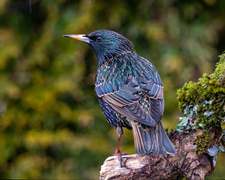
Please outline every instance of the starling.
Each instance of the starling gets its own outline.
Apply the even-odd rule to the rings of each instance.
[[[94,52],[98,60],[98,68],[95,80],[95,89],[101,108],[106,119],[117,131],[118,137],[118,141],[115,153],[119,158],[120,162],[120,166],[122,166],[122,161],[121,156],[125,154],[119,150],[119,146],[120,140],[123,134],[123,127],[130,129],[133,129],[133,133],[136,153],[140,156],[150,154],[155,155],[160,154],[164,155],[167,153],[176,153],[176,151],[169,139],[162,125],[161,120],[163,114],[164,108],[163,85],[160,77],[157,71],[151,62],[138,55],[134,49],[132,42],[123,36],[115,32],[108,30],[99,30],[89,34],[73,35],[64,35],[64,36],[82,41],[88,44]]]

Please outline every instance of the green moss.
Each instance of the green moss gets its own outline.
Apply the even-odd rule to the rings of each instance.
[[[197,107],[196,111],[192,113],[197,120],[194,126],[198,128],[202,128],[205,132],[211,126],[221,126],[221,122],[225,114],[225,54],[220,55],[220,61],[216,64],[216,68],[214,73],[210,75],[204,74],[202,78],[201,78],[195,83],[193,82],[185,83],[182,89],[179,89],[177,93],[178,95],[177,99],[178,101],[180,111],[187,116],[189,110],[190,112],[190,107]]]
[[[224,53],[218,57],[220,57],[220,62],[217,63],[215,73],[214,71],[214,75],[218,78],[216,79],[222,79],[224,82],[225,78],[225,62],[224,64],[225,60],[225,53]]]
[[[224,120],[221,124],[222,131],[225,131],[225,122]]]
[[[195,142],[196,146],[196,150],[200,153],[201,153],[205,152],[205,148],[209,145],[210,140],[209,136],[205,134],[203,134],[195,136],[197,137],[197,141]]]

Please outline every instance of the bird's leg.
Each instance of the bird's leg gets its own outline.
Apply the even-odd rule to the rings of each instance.
[[[118,126],[117,127],[118,140],[117,145],[115,152],[114,156],[115,155],[118,156],[120,163],[120,167],[122,167],[122,155],[127,155],[127,153],[121,153],[120,148],[119,150],[119,146],[120,140],[123,134],[123,130],[122,127]]]

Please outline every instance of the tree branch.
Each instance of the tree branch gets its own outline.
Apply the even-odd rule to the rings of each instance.
[[[184,177],[188,179],[204,179],[206,175],[210,175],[215,168],[214,158],[209,151],[207,150],[220,145],[220,140],[222,135],[222,131],[220,127],[211,127],[206,134],[210,137],[210,141],[208,146],[204,147],[205,151],[204,153],[198,153],[196,150],[195,145],[198,140],[198,135],[202,135],[203,131],[199,129],[190,131],[182,132],[175,131],[170,134],[170,140],[174,145],[176,149],[177,154],[167,154],[166,156],[158,155],[157,156],[149,155],[144,156],[130,155],[122,156],[123,167],[120,169],[120,164],[117,156],[112,156],[107,158],[102,166],[101,165],[100,178],[101,180],[110,179],[152,179],[156,180],[163,179],[174,179],[180,177]]]

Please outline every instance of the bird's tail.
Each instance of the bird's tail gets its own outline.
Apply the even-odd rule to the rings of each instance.
[[[148,154],[153,153],[153,155],[161,154],[164,155],[167,153],[176,153],[176,151],[173,145],[170,141],[162,125],[161,121],[157,122],[154,127],[153,125],[152,127],[144,125],[135,121],[130,121],[132,122],[133,134],[134,138],[135,146],[136,153],[140,156],[142,156]]]

